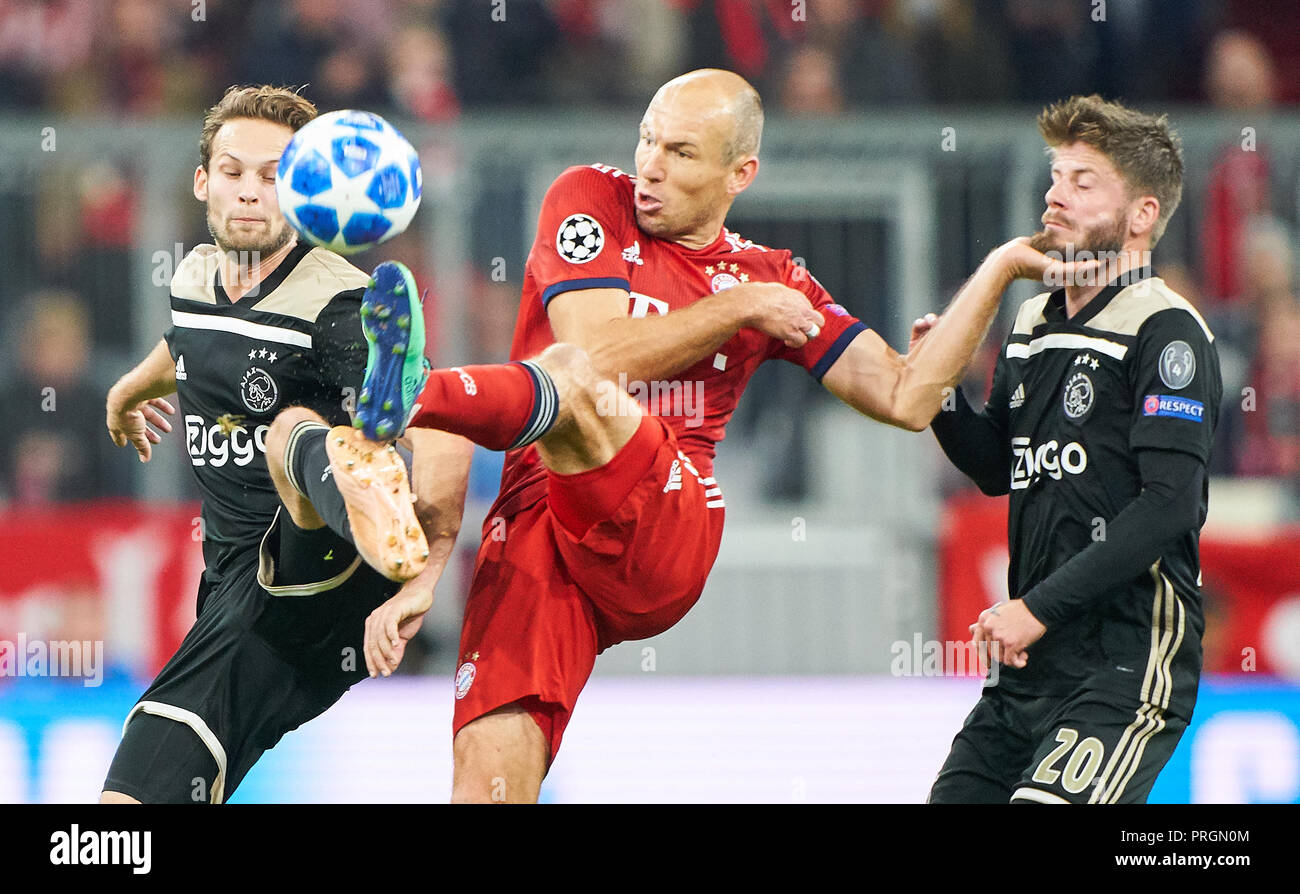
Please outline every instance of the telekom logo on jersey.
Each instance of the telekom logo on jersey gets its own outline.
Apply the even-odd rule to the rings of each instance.
[[[630,316],[634,318],[642,318],[647,316],[652,307],[658,315],[666,315],[669,311],[668,302],[637,292],[631,292],[629,297],[631,302]]]
[[[268,424],[257,425],[251,436],[243,425],[215,423],[210,426],[201,416],[186,413],[185,420],[187,450],[194,466],[205,466],[220,467],[232,460],[236,466],[245,466],[252,462],[257,451],[265,455]]]
[[[1014,460],[1010,489],[1029,489],[1044,473],[1054,480],[1061,480],[1064,473],[1078,475],[1086,469],[1088,460],[1086,452],[1082,445],[1074,441],[1068,443],[1062,448],[1057,440],[1053,439],[1035,448],[1028,437],[1012,437],[1011,443]]]
[[[625,392],[650,413],[662,417],[686,417],[685,426],[689,428],[699,427],[703,424],[705,412],[704,382],[699,380],[685,382],[679,381],[629,381],[625,373],[619,373],[617,389]],[[637,318],[647,316],[652,307],[659,316],[669,313],[668,302],[637,292],[630,292],[630,317]],[[620,411],[613,384],[603,380],[598,386],[597,411],[599,415],[614,415]]]

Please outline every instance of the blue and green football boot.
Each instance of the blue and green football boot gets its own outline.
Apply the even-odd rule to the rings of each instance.
[[[398,438],[417,409],[416,401],[427,379],[429,365],[424,356],[425,340],[422,307],[413,275],[402,263],[387,261],[376,267],[363,297],[361,311],[362,327],[368,346],[368,356],[362,390],[358,399],[354,425],[371,441],[388,441]]]

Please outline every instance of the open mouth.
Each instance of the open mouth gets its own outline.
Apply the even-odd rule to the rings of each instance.
[[[652,214],[657,212],[663,208],[663,201],[637,190],[635,197],[635,205],[638,211],[645,213]]]

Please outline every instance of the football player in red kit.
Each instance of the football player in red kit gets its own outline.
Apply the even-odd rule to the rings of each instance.
[[[510,363],[430,371],[424,384],[402,371],[405,329],[380,323],[418,315],[410,286],[373,289],[367,333],[373,347],[359,421],[371,441],[396,437],[404,424],[448,430],[507,454],[500,496],[489,512],[465,614],[455,686],[453,801],[534,801],[597,654],[617,642],[654,636],[676,623],[698,599],[719,547],[725,500],[712,472],[715,448],[747,382],[759,364],[774,357],[802,365],[836,396],[870,417],[918,432],[929,424],[982,338],[1011,280],[1070,272],[1017,240],[991,252],[920,346],[903,357],[843,309],[786,251],[753,244],[722,225],[732,202],[756,176],[763,107],[754,89],[734,73],[705,69],[675,78],[657,91],[640,125],[635,177],[605,165],[570,168],[558,177],[545,197],[529,259]],[[372,673],[389,674],[400,658],[405,626],[429,608],[427,600],[399,595],[371,614],[365,655]],[[352,513],[383,513],[346,468],[335,474]],[[349,448],[361,459],[380,447],[356,435]]]

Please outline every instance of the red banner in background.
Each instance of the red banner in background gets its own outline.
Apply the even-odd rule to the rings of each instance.
[[[1204,671],[1235,674],[1246,670],[1300,677],[1300,528],[1290,527],[1251,539],[1227,539],[1203,534],[1200,541],[1206,622]],[[984,609],[1007,596],[1007,499],[968,493],[951,498],[945,506],[940,533],[939,616],[940,636],[947,641],[969,640],[969,627]]]
[[[16,642],[20,633],[28,640],[103,640],[105,665],[113,670],[152,677],[173,653],[194,620],[196,591],[203,566],[198,504],[162,506],[122,500],[33,509],[13,507],[0,514],[0,640]]]

